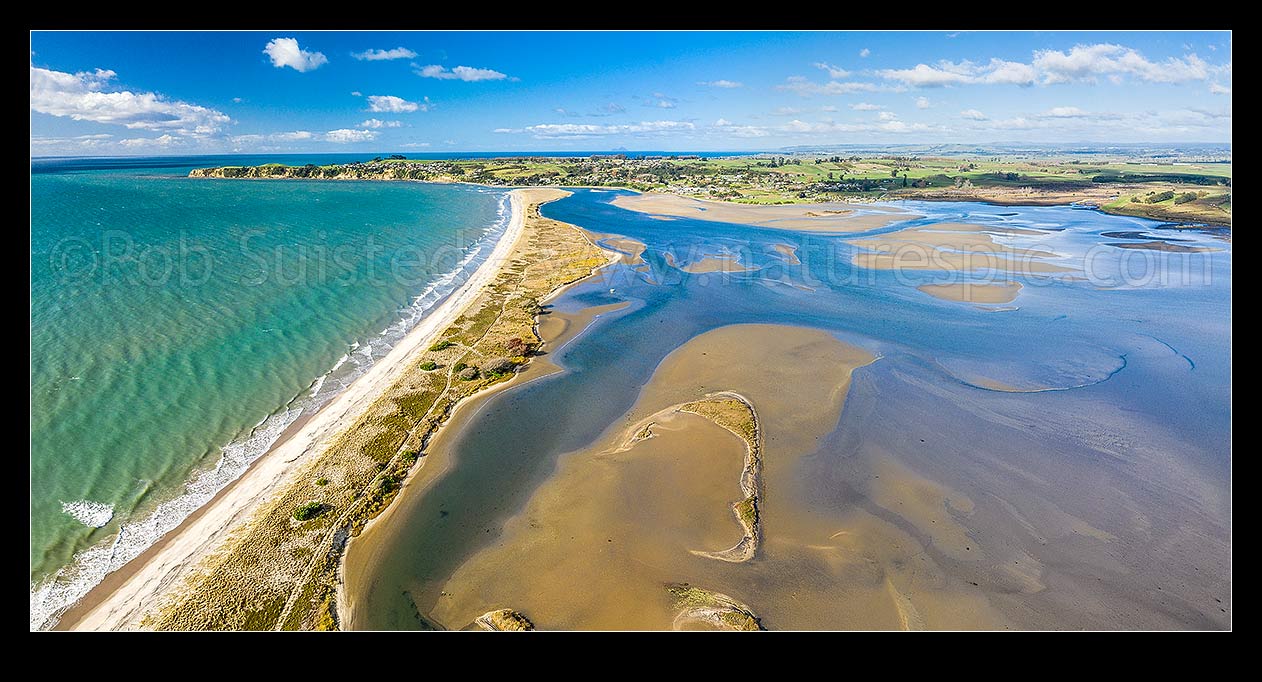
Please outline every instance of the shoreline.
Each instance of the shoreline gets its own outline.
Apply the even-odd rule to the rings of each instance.
[[[285,482],[288,474],[299,468],[305,456],[323,449],[354,423],[403,373],[415,357],[468,308],[508,262],[508,258],[523,233],[527,208],[519,188],[508,192],[512,211],[508,226],[485,261],[445,301],[423,318],[388,354],[294,430],[289,429],[240,476],[142,554],[108,576],[62,615],[54,629],[92,630],[134,628],[191,569],[213,553],[238,525]]]

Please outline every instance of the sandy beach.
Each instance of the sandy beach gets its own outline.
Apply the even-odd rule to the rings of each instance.
[[[615,206],[660,217],[688,218],[709,221],[735,223],[770,228],[824,233],[861,232],[919,217],[896,208],[882,206],[839,204],[784,204],[774,205],[742,204],[704,200],[663,193],[646,193],[615,198],[612,202]]]
[[[138,628],[143,617],[162,602],[165,594],[187,577],[189,572],[221,545],[268,496],[284,485],[306,455],[323,449],[351,425],[387,390],[420,352],[429,347],[439,333],[461,315],[488,283],[492,282],[506,262],[523,231],[526,206],[539,190],[516,190],[510,193],[512,216],[507,229],[486,261],[472,275],[467,282],[414,328],[386,357],[379,361],[297,431],[262,457],[240,479],[202,509],[197,518],[166,538],[160,550],[120,569],[128,576],[105,595],[89,594],[73,621],[61,626],[81,630],[109,630]]]

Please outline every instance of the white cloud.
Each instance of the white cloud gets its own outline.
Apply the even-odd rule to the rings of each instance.
[[[431,146],[431,143],[427,142],[412,142],[403,144],[402,147],[407,148],[423,148]]]
[[[156,138],[132,138],[119,140],[118,144],[127,148],[140,148],[149,147],[166,148],[183,144],[183,139],[168,134],[164,134]]]
[[[719,129],[716,133],[727,137],[746,138],[767,137],[771,133],[763,127],[743,125],[737,125],[726,119],[720,118],[713,124],[713,128]]]
[[[794,92],[804,97],[809,97],[813,95],[837,95],[852,94],[858,92],[874,92],[882,89],[876,84],[864,82],[831,81],[824,83],[816,83],[802,76],[789,76],[784,84],[776,86],[776,89]]]
[[[351,95],[355,97],[362,97],[362,92],[358,91],[353,91],[352,90]]]
[[[345,129],[329,130],[324,136],[324,140],[331,143],[343,144],[370,141],[375,139],[378,135],[377,131],[367,130]]]
[[[1091,45],[1076,45],[1067,52],[1052,50],[1041,50],[1034,53],[1033,65],[1042,75],[1042,82],[1048,84],[1078,81],[1093,81],[1102,76],[1131,76],[1147,82],[1173,83],[1208,79],[1213,68],[1195,54],[1189,54],[1182,58],[1171,57],[1161,62],[1153,62],[1144,57],[1136,50],[1119,45],[1103,43]]]
[[[1093,82],[1103,77],[1120,84],[1127,76],[1148,82],[1173,83],[1207,79],[1214,74],[1229,70],[1230,66],[1211,66],[1193,53],[1181,58],[1172,57],[1160,62],[1150,61],[1134,49],[1112,44],[1077,45],[1068,51],[1042,50],[1034,52],[1031,64],[994,58],[983,64],[969,61],[954,62],[943,60],[932,66],[923,63],[909,69],[888,69],[877,72],[883,77],[914,87],[935,87],[970,84],[1006,84],[1029,86],[1036,83],[1051,84],[1080,81]]]
[[[1230,135],[1231,109],[1185,109],[1165,111],[1146,111],[1127,113],[1085,111],[1076,107],[1057,107],[1035,115],[1021,115],[1010,118],[986,122],[979,130],[994,132],[1007,131],[1025,131],[1048,140],[1065,139],[1091,139],[1113,141],[1119,140],[1136,141],[1202,139],[1206,136]]]
[[[96,148],[112,143],[113,135],[101,133],[103,134],[89,134],[70,137],[46,137],[34,136],[30,138],[30,146],[35,147],[56,147],[86,149]]]
[[[510,78],[507,74],[492,69],[463,66],[457,66],[449,70],[443,66],[435,64],[414,67],[415,72],[422,77],[446,80],[459,80],[467,82],[502,80]]]
[[[878,120],[883,121],[891,121],[897,119],[897,115],[895,113],[887,111],[883,111],[878,114]]]
[[[218,133],[222,127],[231,122],[230,117],[213,109],[180,101],[172,101],[157,93],[121,90],[110,92],[104,91],[116,75],[113,71],[98,69],[92,72],[66,73],[30,66],[30,109],[37,112],[77,120],[119,125],[132,129],[168,131],[182,135],[207,136]]]
[[[917,98],[915,104],[918,109],[926,109],[930,108],[931,104],[928,98],[922,96]]]
[[[911,87],[938,87],[962,84],[972,82],[972,77],[958,69],[952,69],[953,64],[949,62],[941,62],[938,67],[932,67],[922,63],[910,69],[886,69],[876,72],[884,78],[900,82]]]
[[[1052,118],[1083,118],[1089,116],[1089,113],[1077,107],[1069,106],[1058,106],[1050,109],[1040,114],[1041,117]]]
[[[626,124],[605,125],[568,123],[564,124],[540,124],[519,128],[499,128],[494,130],[495,133],[529,133],[539,139],[580,139],[621,134],[630,135],[656,135],[674,132],[693,131],[697,128],[691,121],[681,121],[660,120]]]
[[[653,92],[651,100],[646,100],[643,105],[664,109],[670,109],[675,108],[678,102],[678,98],[673,97],[661,92]]]
[[[791,107],[781,106],[771,112],[773,115],[782,116],[787,116],[796,115],[802,113],[800,109]]]
[[[834,79],[841,79],[849,76],[850,72],[840,67],[823,62],[817,62],[812,65],[817,68],[828,72],[829,76]]]
[[[701,86],[705,86],[729,89],[744,87],[742,82],[720,79],[719,80],[709,81],[699,81],[697,84]]]
[[[809,123],[796,119],[781,127],[782,132],[797,134],[826,134],[849,133],[893,133],[924,132],[936,129],[923,123],[909,124],[903,121],[893,120],[874,123],[870,122],[856,123],[839,123],[828,121]]]
[[[233,97],[231,101],[234,103],[241,103],[243,102],[243,98],[239,97]]]
[[[834,105],[824,105],[820,107],[820,111],[827,112],[835,112],[839,111],[838,107]]]
[[[1232,91],[1231,87],[1221,85],[1217,83],[1210,83],[1209,88],[1209,93],[1217,95],[1231,95]]]
[[[390,128],[397,128],[402,126],[401,122],[396,120],[386,121],[374,118],[370,118],[360,123],[358,127],[371,129]]]
[[[988,84],[1012,84],[1024,86],[1032,85],[1036,81],[1037,75],[1036,69],[1031,65],[992,58],[987,66],[982,69],[982,74],[979,78],[980,82]]]
[[[877,111],[885,108],[880,105],[864,102],[861,102],[849,105],[850,109],[857,111]]]
[[[386,60],[409,59],[415,58],[418,55],[413,51],[403,47],[399,47],[391,49],[369,49],[359,53],[351,53],[355,59],[363,61],[377,61]]]
[[[269,139],[277,141],[295,141],[310,140],[316,137],[314,133],[307,131],[294,131],[290,132],[276,133],[269,136]]]
[[[869,57],[871,53],[870,49],[865,47],[859,51],[859,57],[864,58]]]
[[[960,116],[965,119],[976,121],[983,121],[988,120],[988,117],[982,112],[976,109],[965,109],[960,112]]]
[[[301,49],[296,38],[277,38],[268,42],[263,51],[270,59],[273,65],[278,68],[289,67],[301,72],[311,71],[328,62],[327,56],[319,52],[309,51]]]
[[[367,97],[369,104],[368,111],[373,112],[396,113],[405,113],[419,111],[428,111],[430,107],[428,97],[421,103],[406,100],[397,96],[381,95],[371,95]]]

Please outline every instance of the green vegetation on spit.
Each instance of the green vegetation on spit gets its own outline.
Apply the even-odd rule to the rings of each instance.
[[[313,501],[300,505],[294,509],[292,515],[294,519],[301,522],[309,520],[321,515],[328,509],[323,503]]]

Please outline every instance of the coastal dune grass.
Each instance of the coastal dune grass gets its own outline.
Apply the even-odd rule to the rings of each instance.
[[[324,451],[310,453],[295,475],[248,518],[243,525],[187,578],[185,584],[147,617],[141,625],[157,630],[195,630],[336,629],[337,568],[346,542],[389,505],[424,452],[427,441],[463,399],[514,376],[519,362],[504,359],[511,350],[524,362],[526,352],[541,343],[534,327],[540,301],[565,285],[586,277],[607,262],[607,255],[574,226],[541,217],[536,203],[527,205],[524,229],[510,257],[511,262],[429,349],[420,353],[398,381]],[[478,371],[473,379],[459,380],[456,369],[461,363],[472,369],[491,364],[496,371]],[[226,172],[220,177],[257,177],[272,171],[247,169],[242,175]],[[313,490],[319,490],[319,500],[312,501]],[[326,482],[313,489],[311,481]]]

